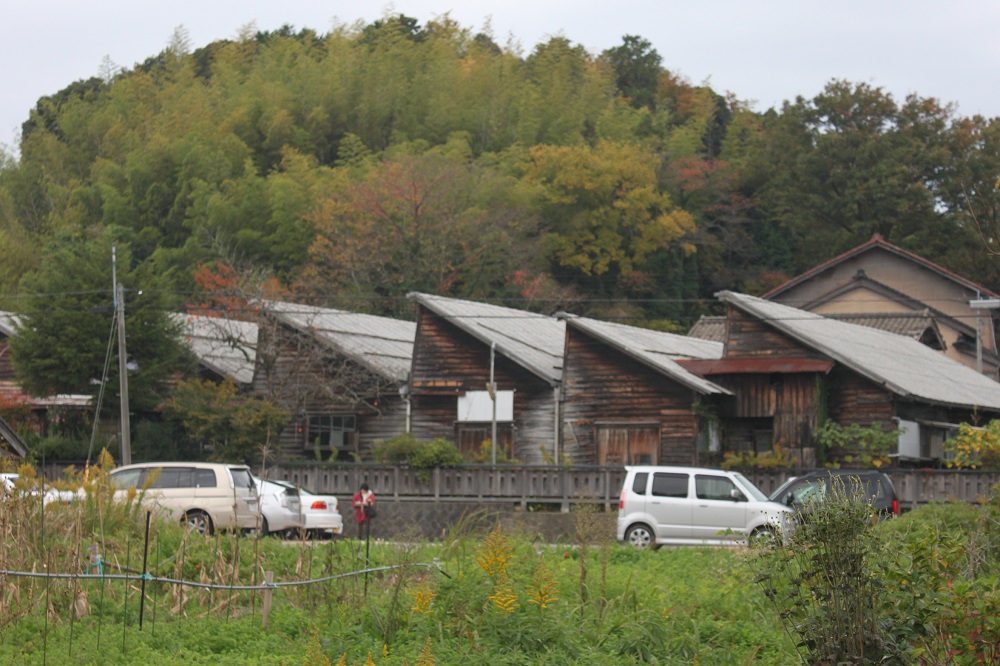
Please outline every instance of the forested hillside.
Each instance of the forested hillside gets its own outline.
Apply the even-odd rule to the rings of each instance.
[[[1000,173],[1000,120],[962,117],[950,106],[917,95],[901,101],[868,84],[834,81],[814,96],[764,111],[674,74],[642,36],[624,36],[620,47],[593,54],[561,36],[523,50],[446,20],[424,24],[401,16],[321,34],[287,29],[191,49],[181,30],[165,51],[128,71],[109,70],[40,99],[23,129],[19,158],[7,157],[0,167],[0,287],[8,309],[27,311],[39,304],[18,294],[45,290],[37,272],[68,247],[92,247],[113,240],[129,251],[130,272],[146,281],[125,287],[163,294],[165,309],[198,301],[198,267],[224,265],[259,276],[267,274],[301,302],[409,317],[405,293],[416,290],[547,311],[563,308],[586,314],[686,329],[720,288],[757,293],[880,232],[888,240],[994,289],[1000,289],[1000,271],[977,230],[969,205],[984,225],[996,219],[995,181]],[[87,284],[87,271],[76,271],[59,284],[60,291],[110,289],[110,283]]]

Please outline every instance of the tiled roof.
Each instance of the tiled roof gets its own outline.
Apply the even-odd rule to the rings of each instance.
[[[692,327],[687,334],[690,337],[699,338],[704,340],[722,343],[726,341],[726,316],[713,316],[703,315],[699,319]]]
[[[934,318],[927,311],[918,313],[856,313],[830,314],[829,318],[887,331],[923,342],[929,337],[936,341],[936,345],[928,345],[934,348],[941,350],[943,346],[940,331]]]

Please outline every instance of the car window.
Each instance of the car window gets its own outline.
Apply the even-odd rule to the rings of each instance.
[[[197,468],[199,469],[195,469],[194,478],[195,487],[200,488],[212,488],[217,487],[218,483],[215,470],[211,469]]]
[[[695,478],[696,495],[699,499],[718,500],[733,500],[731,491],[737,488],[735,485],[728,477],[698,474]]]
[[[637,472],[633,480],[632,488],[632,492],[638,494],[645,494],[648,480],[648,472]]]
[[[189,488],[193,487],[194,475],[194,468],[168,467],[161,469],[158,477],[153,482],[150,487],[156,489]]]
[[[856,475],[844,474],[837,477],[837,484],[842,484],[843,490],[849,498],[855,497],[860,495],[862,499],[869,501],[880,497],[882,489],[880,479],[870,475],[860,476]]]
[[[245,469],[234,469],[230,468],[230,472],[235,486],[237,488],[253,488],[255,487],[252,481],[250,472]]]
[[[826,493],[826,482],[821,479],[805,480],[793,486],[791,492],[793,497],[792,504],[805,504],[809,502],[818,502],[823,501]]]
[[[655,496],[682,498],[686,498],[688,494],[688,475],[675,473],[654,473],[651,494]]]
[[[131,487],[141,487],[141,480],[144,470],[142,469],[130,469],[119,472],[112,472],[110,476],[110,481],[118,488],[123,489]]]

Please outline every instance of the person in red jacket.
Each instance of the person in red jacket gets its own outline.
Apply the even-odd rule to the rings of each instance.
[[[362,483],[358,492],[353,496],[352,503],[355,510],[355,519],[358,526],[358,539],[364,538],[366,531],[370,535],[370,521],[374,516],[375,496],[366,483]]]

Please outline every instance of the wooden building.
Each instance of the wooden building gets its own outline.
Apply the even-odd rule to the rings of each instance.
[[[819,457],[812,434],[826,417],[841,425],[877,423],[901,431],[899,457],[914,460],[940,458],[942,440],[962,422],[1000,416],[1000,384],[910,338],[874,328],[847,323],[773,302],[733,292],[716,294],[728,306],[724,355],[718,360],[680,362],[686,368],[730,390],[735,397],[720,411],[727,446],[732,449],[764,451],[776,444],[796,455],[802,465],[816,465]]]
[[[249,388],[253,384],[259,329],[258,323],[217,317],[176,313],[171,318],[178,327],[183,342],[191,352],[198,364],[199,374],[206,379],[217,382],[229,378],[241,389]]]
[[[284,459],[309,459],[370,460],[375,443],[401,435],[407,431],[409,402],[404,398],[416,327],[414,323],[389,318],[296,304],[270,301],[261,305],[252,393],[280,403],[292,413],[292,422],[280,435],[279,448]]]
[[[9,408],[15,407],[29,411],[22,425],[43,436],[48,435],[49,417],[50,410],[58,410],[63,413],[71,411],[93,411],[93,399],[87,395],[61,395],[42,397],[32,396],[23,389],[16,376],[11,349],[8,343],[9,339],[15,335],[20,322],[17,315],[7,312],[0,312],[0,400]],[[17,433],[12,424],[0,420],[0,456],[17,457],[27,456],[29,452],[27,445]]]
[[[413,292],[409,297],[417,305],[417,329],[409,387],[413,415],[411,431],[418,440],[443,438],[456,444],[468,460],[492,460],[492,432],[496,423],[498,459],[513,458],[525,464],[553,463],[559,459],[559,415],[565,324],[552,317],[510,308]]]
[[[695,465],[718,447],[714,421],[703,419],[703,402],[729,395],[729,391],[684,369],[677,361],[684,359],[719,359],[724,351],[721,343],[580,317],[566,316],[566,338],[563,380],[562,437],[564,459],[574,464],[605,465],[628,464],[662,464]]]
[[[996,380],[1000,366],[996,335],[1000,310],[970,307],[970,302],[999,299],[997,294],[930,261],[885,241],[879,234],[875,234],[869,241],[813,268],[765,294],[765,299],[823,315],[922,338],[929,346],[937,345],[946,356],[973,368],[981,367],[985,374]]]

